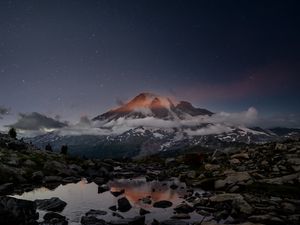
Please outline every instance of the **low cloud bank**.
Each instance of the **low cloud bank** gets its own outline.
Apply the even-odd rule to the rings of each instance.
[[[9,127],[13,127],[20,130],[29,131],[44,131],[62,128],[68,126],[68,124],[64,122],[61,122],[57,120],[42,114],[35,112],[33,112],[29,114],[19,113],[19,118],[17,122],[7,126]]]
[[[224,133],[232,131],[233,127],[250,127],[259,126],[263,124],[268,125],[268,127],[280,126],[283,125],[287,126],[287,121],[296,123],[298,121],[295,116],[292,119],[284,118],[280,120],[279,118],[268,118],[260,117],[257,111],[254,107],[251,107],[247,110],[242,112],[234,113],[222,112],[214,114],[211,116],[197,116],[193,117],[188,115],[183,119],[166,120],[155,118],[151,116],[144,118],[121,118],[107,122],[108,121],[92,121],[86,116],[81,117],[79,121],[73,124],[61,121],[36,112],[29,114],[20,114],[19,120],[8,127],[14,127],[28,134],[34,135],[41,134],[51,131],[55,131],[62,135],[117,135],[138,127],[144,127],[152,129],[167,129],[180,128],[187,134],[192,136],[216,134]]]

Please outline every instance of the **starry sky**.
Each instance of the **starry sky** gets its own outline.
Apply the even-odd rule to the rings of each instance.
[[[0,127],[15,122],[20,113],[38,112],[44,115],[64,121],[76,121],[81,116],[94,117],[142,92],[152,92],[191,102],[196,106],[203,107],[215,112],[222,111],[235,112],[254,107],[265,116],[296,120],[300,114],[300,1],[281,0],[259,1],[172,0],[88,0],[0,0]]]

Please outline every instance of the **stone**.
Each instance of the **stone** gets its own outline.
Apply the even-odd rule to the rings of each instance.
[[[98,210],[90,209],[92,210],[90,210],[84,215],[89,216],[102,216],[107,214],[107,212],[106,211]]]
[[[214,164],[205,164],[204,168],[205,166],[205,170],[210,171],[215,171],[220,169],[220,165]]]
[[[252,179],[248,172],[232,172],[228,174],[227,174],[225,179],[221,180],[217,180],[214,185],[215,187],[215,189],[220,189],[224,188],[228,185],[237,185],[235,184],[241,185],[245,185],[250,184],[252,183]]]
[[[242,159],[249,159],[249,157],[248,153],[237,153],[239,154],[235,154],[231,156],[232,160],[233,158]]]
[[[143,199],[142,197],[142,202],[145,204],[151,204],[152,202],[151,198],[149,197],[144,197]]]
[[[65,216],[63,216],[57,213],[53,212],[48,212],[44,215],[43,219],[47,221],[49,221],[54,218],[61,219],[59,220],[64,220],[65,218]]]
[[[37,172],[33,172],[31,178],[31,180],[38,182],[43,180],[44,176],[44,173],[41,171],[35,171]]]
[[[111,191],[111,194],[116,197],[117,197],[125,193],[125,189],[121,189],[123,190],[113,191]]]
[[[97,177],[93,179],[93,182],[97,184],[98,186],[106,183],[106,180],[104,178],[100,177]]]
[[[173,209],[178,213],[182,213],[186,214],[194,211],[195,209],[191,206],[185,203],[181,203],[183,204],[180,204]]]
[[[64,209],[67,204],[67,203],[56,197],[54,197],[50,199],[45,199],[39,200],[41,199],[35,200],[36,205],[37,203],[37,208],[41,210],[51,211],[56,212],[60,212]]]
[[[104,184],[100,186],[98,186],[98,193],[102,193],[108,191],[110,190],[108,189],[110,189],[108,185]]]
[[[36,211],[36,206],[35,202],[26,200],[17,199],[12,197],[2,196],[0,198],[0,217],[1,225],[10,225],[35,224],[35,220],[39,219],[38,218],[38,214]]]
[[[300,175],[300,172],[292,174],[291,174],[280,177],[271,178],[259,180],[257,181],[261,183],[276,184],[280,185],[285,184],[293,184],[295,179],[296,180],[299,179]]]
[[[43,183],[60,183],[62,181],[62,177],[58,176],[45,176],[43,181],[45,182]]]
[[[104,220],[96,218],[95,216],[84,216],[80,219],[82,220],[80,221],[82,225],[106,225],[106,222]]]
[[[117,220],[110,221],[109,225],[145,225],[145,216],[139,216],[132,218],[128,218]]]
[[[170,220],[165,220],[160,223],[160,225],[189,225],[189,223],[184,221],[172,219]]]
[[[1,185],[0,186],[0,194],[7,194],[14,190],[14,184],[12,183],[6,183]]]
[[[178,213],[180,214],[175,214],[170,218],[173,219],[190,219],[191,218],[189,214],[183,213]]]
[[[172,206],[173,205],[172,202],[166,200],[162,200],[162,201],[155,202],[153,205],[153,207],[158,208],[168,208]]]
[[[122,212],[126,212],[130,210],[132,207],[130,203],[126,197],[121,197],[123,198],[118,199],[118,211]]]
[[[142,208],[140,208],[139,214],[142,215],[148,214],[151,212]]]
[[[233,165],[240,164],[241,162],[239,159],[235,158],[232,159],[231,160],[230,158],[229,163]]]

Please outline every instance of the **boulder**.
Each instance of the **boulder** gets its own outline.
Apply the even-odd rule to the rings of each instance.
[[[107,212],[106,211],[98,210],[90,209],[92,210],[90,210],[84,215],[89,216],[102,216],[107,214]]]
[[[168,208],[172,206],[173,205],[172,202],[166,200],[162,200],[162,201],[155,202],[153,205],[153,207],[158,208]]]
[[[205,166],[205,170],[210,171],[215,171],[220,169],[220,165],[214,164],[205,164],[204,168]]]
[[[145,216],[138,216],[133,218],[129,218],[123,219],[110,221],[109,225],[144,225],[145,223]]]
[[[38,209],[43,210],[56,212],[60,212],[64,209],[67,204],[67,203],[56,197],[54,197],[50,199],[45,199],[39,200],[41,199],[35,200],[35,204],[36,203]]]
[[[33,181],[39,182],[43,180],[44,176],[43,172],[41,171],[35,171],[37,172],[33,172],[31,178],[32,182]]]
[[[7,183],[0,185],[0,194],[7,194],[11,192],[11,190],[12,192],[14,188],[14,184],[12,183]]]
[[[215,187],[215,189],[222,189],[228,187],[226,186],[239,185],[247,185],[252,183],[252,179],[248,172],[231,172],[227,174],[226,173],[226,178],[222,180],[216,180],[214,185]]]
[[[82,220],[80,221],[82,225],[106,225],[106,222],[105,221],[94,216],[84,216],[80,219]]]
[[[118,210],[121,212],[125,212],[129,211],[132,207],[130,203],[126,197],[121,197],[123,198],[118,199]]]
[[[12,197],[3,196],[1,197],[0,198],[0,217],[1,225],[15,225],[32,224],[36,224],[35,220],[39,219],[38,218],[38,214],[36,211],[36,206],[35,202],[26,200],[17,199]]]
[[[185,203],[181,203],[183,204],[180,204],[173,209],[178,213],[184,213],[184,214],[192,212],[195,210],[193,207]]]

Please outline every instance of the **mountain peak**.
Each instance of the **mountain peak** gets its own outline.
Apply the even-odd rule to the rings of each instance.
[[[172,102],[170,98],[151,93],[145,92],[139,94],[130,101],[115,109],[110,110],[103,114],[94,118],[94,120],[115,120],[122,117],[129,118],[144,118],[150,116],[161,119],[167,119],[181,118],[187,115],[191,116],[204,115],[209,115],[213,114],[209,111],[204,109],[200,109],[193,107],[191,103],[184,101],[180,102],[176,105]]]

